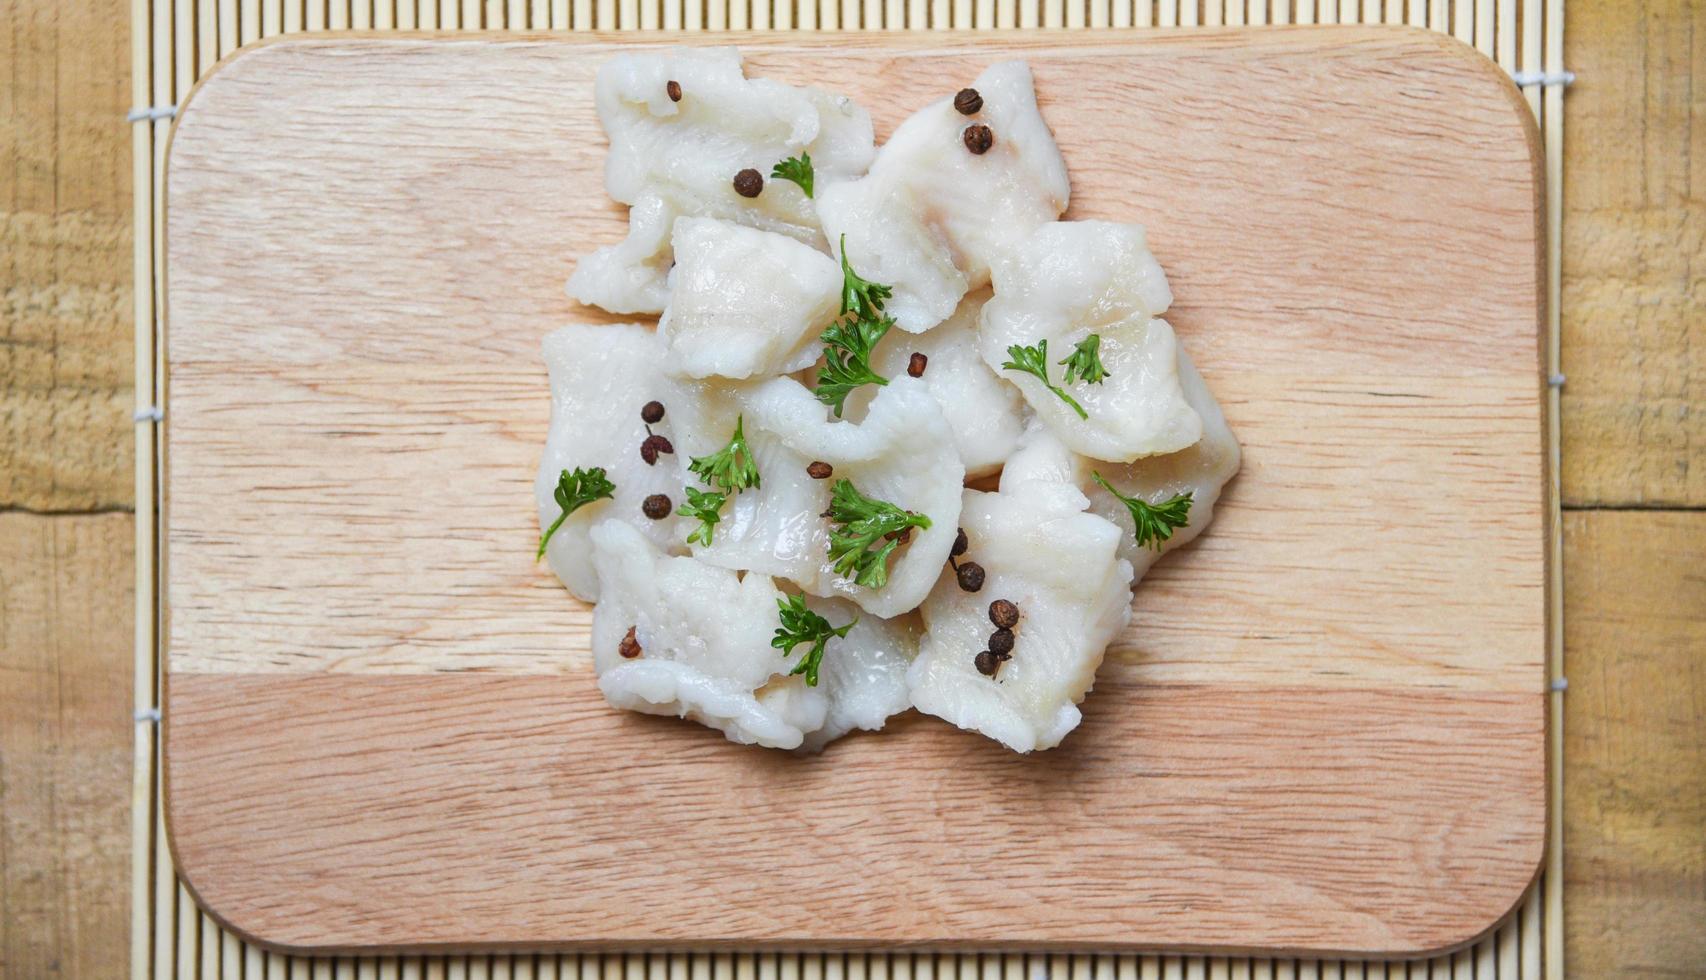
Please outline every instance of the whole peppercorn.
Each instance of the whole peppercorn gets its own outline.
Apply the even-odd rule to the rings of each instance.
[[[986,650],[978,653],[974,660],[974,664],[979,673],[985,676],[994,676],[998,669],[1001,661],[990,651]]]
[[[636,627],[631,627],[620,642],[618,649],[619,655],[625,659],[634,659],[640,657],[643,652],[642,648],[636,637]]]
[[[980,94],[974,88],[964,88],[957,93],[953,101],[954,108],[962,114],[967,116],[974,115],[980,111],[983,106],[983,101]]]
[[[666,92],[669,99],[673,102],[679,103],[682,98],[682,90],[680,84],[674,80],[669,80],[666,84]]]
[[[659,454],[673,454],[673,447],[670,441],[664,436],[654,434],[648,436],[641,444],[640,451],[641,459],[649,465],[655,465]]]
[[[988,612],[991,622],[1000,629],[1011,630],[1019,623],[1019,609],[1014,603],[1006,599],[997,599],[990,604]]]
[[[987,152],[993,145],[993,133],[987,125],[976,124],[966,128],[963,133],[963,140],[967,149],[975,155],[981,155]]]
[[[923,375],[927,367],[928,356],[920,352],[913,352],[910,356],[907,369],[909,377],[917,378]]]
[[[821,461],[813,461],[806,468],[807,474],[813,479],[821,480],[827,479],[833,475],[833,467],[828,463]]]
[[[959,528],[954,542],[951,549],[951,557],[957,557],[964,554],[969,549],[969,542],[966,534],[963,528]]]
[[[661,402],[653,400],[646,403],[642,408],[640,413],[643,422],[648,425],[660,422],[665,417],[665,409]]]
[[[760,194],[763,188],[763,177],[756,169],[748,168],[742,170],[734,177],[733,184],[735,191],[740,195],[747,198],[755,198]]]
[[[1015,640],[1013,630],[1006,628],[999,628],[990,636],[988,644],[989,650],[996,655],[1003,655],[1010,654],[1013,648]]]
[[[668,496],[660,493],[647,496],[642,504],[642,511],[645,516],[653,520],[660,520],[668,517],[672,509],[672,502]]]
[[[981,565],[975,562],[968,561],[960,564],[956,570],[957,582],[964,592],[976,593],[981,589],[985,580],[985,572]]]

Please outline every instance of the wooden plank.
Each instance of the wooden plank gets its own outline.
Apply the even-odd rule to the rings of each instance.
[[[131,716],[130,672],[133,526],[130,515],[48,516],[0,513],[0,976],[106,979],[124,974],[128,960]]]
[[[1582,976],[1698,976],[1706,956],[1706,741],[1702,713],[1706,688],[1706,513],[1599,512],[1570,513],[1565,517],[1566,669],[1570,685],[1565,697],[1565,934],[1570,973]]]
[[[547,324],[580,314],[559,292],[566,259],[622,233],[621,210],[559,189],[597,186],[603,152],[584,92],[609,44],[322,41],[263,47],[218,72],[178,119],[169,174],[170,232],[169,808],[182,868],[213,909],[250,933],[299,944],[711,941],[1253,946],[1408,953],[1471,940],[1515,901],[1534,872],[1542,838],[1541,721],[1544,604],[1535,135],[1526,107],[1484,61],[1441,39],[1380,31],[1289,32],[979,43],[932,38],[757,41],[755,74],[844,80],[886,133],[932,87],[1013,50],[1027,53],[1076,181],[1073,215],[1145,219],[1179,296],[1172,318],[1219,393],[1250,460],[1201,545],[1162,566],[1138,594],[1138,631],[1116,648],[1073,748],[1032,766],[933,722],[840,748],[834,768],[763,758],[681,725],[639,728],[673,745],[653,780],[701,800],[691,827],[659,811],[652,826],[658,877],[599,873],[612,840],[579,816],[521,848],[529,807],[447,829],[429,801],[468,799],[452,771],[492,790],[519,771],[556,801],[635,791],[594,753],[635,730],[585,683],[585,616],[531,560],[528,488],[545,417],[536,342]],[[815,800],[851,800],[848,826],[925,828],[829,852],[788,806],[757,806],[740,816],[755,847],[816,858],[822,896],[860,914],[756,915],[800,890],[740,847],[710,846],[704,787],[747,778],[757,799],[782,799],[782,773],[809,772]],[[1000,815],[1048,813],[1051,833],[1098,857],[1064,884],[1039,854],[998,874],[964,856],[1028,832]],[[398,706],[434,704],[454,759],[426,769],[390,755]],[[359,786],[324,781],[382,760],[404,777],[379,835],[351,820]],[[1185,816],[1199,784],[1173,764],[1204,748],[1250,795],[1216,799],[1214,819]],[[925,899],[897,898],[895,880],[856,885],[872,863],[944,882],[975,866],[980,876]],[[1070,770],[1097,794],[1009,796],[1002,781]],[[1155,784],[1075,762],[1142,742]],[[706,905],[698,883],[706,866],[747,869],[736,906]],[[426,902],[480,881],[531,881],[549,886],[496,890],[492,901]],[[515,763],[486,759],[484,725],[518,723]],[[1161,120],[1175,140],[1112,146],[1101,133]],[[1028,889],[1051,911],[1009,924],[993,905]],[[439,489],[429,510],[399,504],[395,486],[419,478]],[[1138,800],[1159,802],[1121,828],[1089,815]],[[1326,737],[1344,711],[1391,738]],[[1098,71],[1129,81],[1064,98],[1067,82]],[[322,888],[356,868],[385,889]],[[1396,900],[1363,905],[1343,891],[1377,884]],[[1263,908],[1227,897],[1253,888],[1288,898]],[[1395,72],[1428,96],[1393,107]],[[1233,853],[1193,852],[1191,837],[1240,842]],[[430,837],[433,871],[398,858]],[[1439,741],[1475,748],[1473,774],[1457,763]],[[324,112],[281,114],[309,88]],[[1290,110],[1255,118],[1245,108],[1257,97]],[[1271,171],[1247,167],[1250,145],[1273,155]],[[335,903],[339,915],[303,916],[306,900]],[[477,104],[479,126],[447,125]],[[347,765],[317,753],[330,735]],[[1436,805],[1447,785],[1463,811]]]
[[[1564,145],[1563,334],[1567,383],[1563,392],[1563,480],[1566,505],[1706,506],[1706,411],[1706,344],[1700,343],[1700,307],[1706,296],[1697,256],[1706,250],[1706,112],[1698,95],[1706,62],[1706,5],[1679,0],[1570,0],[1564,62],[1578,74],[1568,96],[1569,126]]]
[[[130,226],[130,130],[123,120],[129,105],[128,34],[115,26],[128,18],[128,0],[96,0],[71,5],[50,0],[11,0],[0,5],[0,51],[7,52],[0,87],[0,398],[0,507],[58,510],[116,507],[128,502],[131,493]]]

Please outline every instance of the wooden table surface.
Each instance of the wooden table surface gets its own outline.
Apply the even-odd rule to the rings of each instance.
[[[1706,95],[1706,5],[1682,0],[1570,0],[1565,61],[1579,75],[1566,100],[1563,281],[1565,622],[1565,888],[1567,963],[1571,976],[1706,976],[1706,312]],[[0,0],[0,328],[0,978],[123,976],[128,957],[130,708],[132,659],[131,246],[127,1]]]

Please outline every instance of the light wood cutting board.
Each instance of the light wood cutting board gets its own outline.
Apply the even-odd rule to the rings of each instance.
[[[590,104],[594,70],[613,53],[659,45],[630,38],[403,40],[343,36],[263,45],[218,68],[177,116],[167,171],[166,744],[168,819],[178,867],[210,912],[253,940],[290,947],[810,947],[903,943],[966,948],[1219,948],[1407,955],[1470,941],[1509,910],[1542,855],[1546,508],[1542,450],[1537,149],[1530,115],[1494,65],[1454,41],[1411,30],[1315,29],[1249,32],[741,37],[751,74],[835,86],[870,107],[881,139],[910,111],[1005,57],[1026,56],[1074,179],[1071,217],[1144,221],[1178,298],[1169,317],[1225,408],[1247,459],[1203,539],[1155,568],[1065,747],[1029,758],[915,715],[811,759],[735,746],[699,726],[608,710],[590,676],[588,614],[536,563],[532,479],[549,413],[539,341],[555,325],[591,317],[560,289],[576,257],[623,234],[623,212],[602,195],[603,139]]]

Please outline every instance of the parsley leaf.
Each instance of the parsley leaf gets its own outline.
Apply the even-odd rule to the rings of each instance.
[[[794,647],[803,643],[811,643],[812,647],[802,659],[790,672],[790,676],[804,674],[807,686],[817,687],[819,669],[830,637],[845,638],[850,630],[857,622],[857,618],[840,627],[832,627],[825,618],[807,608],[801,595],[792,595],[778,599],[780,625],[775,632],[770,645],[781,650],[784,657],[791,656]]]
[[[828,555],[837,574],[852,578],[858,585],[874,589],[882,588],[888,582],[887,560],[901,542],[901,535],[911,528],[928,529],[932,523],[927,516],[908,511],[888,502],[867,497],[860,493],[849,480],[842,478],[834,484],[828,517],[839,526],[831,530]]]
[[[731,439],[724,448],[709,456],[692,458],[688,468],[706,484],[719,487],[726,494],[760,486],[760,477],[751,450],[744,438],[742,417],[737,416],[737,424]]]
[[[612,497],[615,487],[607,478],[605,469],[601,467],[577,468],[573,471],[563,470],[553,494],[554,499],[562,511],[542,535],[536,555],[536,561],[544,555],[550,539],[568,517],[581,507],[596,500]]]
[[[774,179],[784,179],[796,183],[803,191],[808,199],[813,197],[814,170],[808,153],[802,152],[798,158],[787,158],[775,164],[770,176]]]
[[[844,232],[840,237],[841,264],[844,280],[840,309],[842,315],[854,310],[860,320],[877,320],[883,308],[883,302],[892,296],[891,286],[869,282],[858,276],[851,266],[847,257]]]
[[[1108,374],[1099,357],[1100,336],[1092,333],[1076,345],[1072,354],[1058,362],[1066,367],[1064,383],[1072,383],[1077,380],[1082,380],[1088,383],[1101,384]]]
[[[692,487],[685,487],[686,501],[678,507],[679,516],[700,521],[700,525],[686,538],[689,544],[697,543],[709,547],[712,543],[715,525],[720,521],[720,509],[727,499],[728,494],[711,491],[701,491]]]
[[[1134,520],[1136,541],[1139,547],[1149,547],[1159,552],[1163,542],[1169,539],[1175,529],[1187,526],[1193,494],[1188,491],[1157,504],[1151,504],[1139,498],[1126,496],[1113,487],[1098,473],[1092,472],[1094,480],[1121,501],[1130,512]]]
[[[836,418],[842,417],[846,397],[854,390],[865,384],[887,385],[889,380],[875,373],[870,364],[873,348],[895,323],[891,318],[872,319],[852,318],[839,321],[822,333],[825,365],[819,370],[814,393],[820,402],[833,408]]]
[[[1016,370],[1034,375],[1051,391],[1070,406],[1083,420],[1088,418],[1087,413],[1080,404],[1062,389],[1049,381],[1047,371],[1047,339],[1042,339],[1034,346],[1013,345],[1008,347],[1007,352],[1010,359],[1001,366],[1005,370]]]

